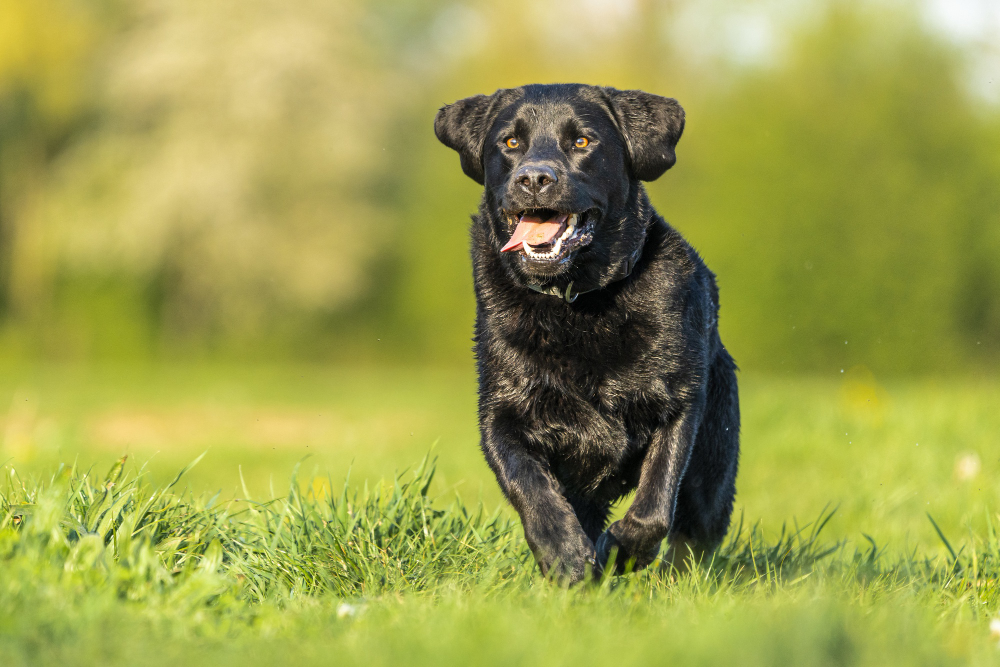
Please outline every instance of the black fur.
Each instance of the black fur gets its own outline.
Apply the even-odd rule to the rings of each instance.
[[[572,84],[526,86],[468,98],[442,108],[434,121],[437,138],[460,154],[463,171],[485,187],[478,215],[473,217],[472,252],[477,310],[475,346],[479,375],[479,416],[483,451],[505,494],[522,519],[525,535],[541,569],[572,583],[584,579],[588,566],[600,572],[615,547],[619,570],[630,560],[637,569],[652,563],[664,538],[697,554],[714,549],[727,531],[733,504],[738,455],[739,410],[735,365],[717,334],[718,294],[714,276],[691,246],[652,209],[641,181],[656,179],[675,163],[674,148],[684,128],[684,112],[675,100],[646,93]],[[539,207],[586,214],[593,226],[593,240],[560,262],[539,263],[518,252],[500,253],[517,223],[509,213]],[[549,168],[557,178],[546,187],[529,189],[511,176],[524,166]],[[624,517],[606,528],[610,505],[635,489],[635,499]],[[553,288],[580,296],[574,301],[535,290]],[[580,135],[590,139],[585,149],[573,144]],[[510,137],[518,139],[516,149],[506,145]]]

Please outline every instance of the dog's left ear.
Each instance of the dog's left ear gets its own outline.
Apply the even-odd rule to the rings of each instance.
[[[676,163],[675,147],[683,132],[685,121],[684,111],[677,100],[656,95],[637,90],[619,90],[612,88],[604,88],[611,107],[627,145],[632,174],[640,181],[654,181]]]
[[[484,184],[483,152],[486,134],[489,128],[490,109],[493,96],[475,95],[442,107],[437,114],[434,125],[436,136],[441,142],[459,153],[461,165],[464,173],[481,185]]]

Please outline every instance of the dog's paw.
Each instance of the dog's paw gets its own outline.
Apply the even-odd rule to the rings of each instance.
[[[573,535],[572,538],[554,548],[549,549],[543,554],[536,553],[536,559],[543,575],[550,578],[563,586],[570,586],[584,581],[589,575],[594,576],[599,572],[595,547],[589,538],[581,531],[579,535]]]
[[[600,535],[595,547],[598,567],[603,572],[608,566],[608,562],[614,554],[613,573],[618,574],[623,574],[629,571],[637,571],[646,567],[654,561],[660,551],[660,543],[656,542],[653,547],[642,550],[631,548],[616,537],[614,531],[618,523],[616,522]]]

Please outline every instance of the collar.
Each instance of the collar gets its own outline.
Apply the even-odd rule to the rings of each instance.
[[[539,293],[551,295],[563,299],[568,303],[572,303],[582,294],[597,291],[605,286],[600,286],[584,290],[573,290],[574,281],[570,281],[565,290],[553,285],[547,287],[537,283],[528,283],[527,287]],[[610,284],[625,279],[630,275],[641,256],[644,249],[647,232],[647,228],[644,228],[640,242],[637,247],[620,265],[617,271],[607,283]]]

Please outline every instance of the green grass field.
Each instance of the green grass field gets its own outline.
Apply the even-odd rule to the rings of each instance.
[[[477,448],[474,377],[469,369],[176,366],[104,368],[41,367],[0,369],[0,415],[0,665],[95,664],[666,664],[683,660],[700,664],[994,664],[1000,654],[988,623],[1000,613],[1000,543],[996,534],[1000,504],[1000,385],[980,380],[880,382],[862,367],[812,379],[742,376],[743,449],[733,530],[713,562],[684,575],[654,570],[563,590],[537,575],[514,515],[504,506]]]

